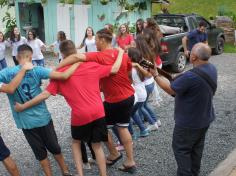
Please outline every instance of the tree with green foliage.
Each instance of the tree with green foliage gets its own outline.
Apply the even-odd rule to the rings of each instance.
[[[9,6],[9,4],[8,0],[0,0],[0,5],[2,9],[4,6]]]
[[[3,16],[2,22],[6,24],[5,35],[5,37],[9,37],[11,32],[14,28],[16,25],[16,19],[14,17],[13,18],[9,12],[6,12],[4,18]]]
[[[9,12],[6,12],[4,17],[3,17],[1,21],[6,24],[5,25],[6,28],[4,32],[5,33],[5,37],[9,37],[10,35],[10,33],[16,25],[16,19],[14,17],[13,18]],[[6,7],[10,8],[10,4],[11,5],[9,1],[7,0],[0,0],[0,6],[1,8]]]

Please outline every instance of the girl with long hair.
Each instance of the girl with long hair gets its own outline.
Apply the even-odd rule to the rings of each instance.
[[[153,78],[151,74],[146,70],[139,65],[138,66],[137,68],[145,74],[144,85],[145,83],[145,88],[147,93],[147,97],[143,105],[140,109],[139,111],[139,115],[142,116],[146,117],[148,122],[149,122],[150,126],[148,126],[149,131],[157,130],[161,124],[160,119],[159,121],[158,117],[149,104],[148,106],[148,100],[150,95],[153,91],[155,86],[155,83]],[[146,32],[144,28],[143,34],[137,36],[136,43],[136,47],[141,53],[144,59],[146,59],[152,62],[153,63],[155,63],[156,55],[158,52],[159,51],[158,48],[155,38],[146,38],[147,33]],[[152,32],[151,30],[148,32]]]
[[[141,52],[137,49],[132,47],[128,49],[128,55],[131,60],[133,64],[132,73],[132,80],[135,91],[135,92],[137,99],[137,100],[133,108],[131,116],[134,121],[138,126],[140,130],[140,137],[145,137],[149,135],[149,131],[148,130],[145,126],[138,113],[146,100],[147,94],[145,87],[144,81],[145,77],[141,71],[137,68],[137,65],[142,58]],[[131,134],[134,135],[133,129],[132,127],[132,123],[130,123],[129,129]]]
[[[152,59],[146,58],[148,59],[153,63],[155,62],[160,69],[162,66],[162,61],[160,57],[161,51],[160,41],[159,40],[154,30],[148,28],[144,28],[146,29],[143,29],[143,33],[142,33],[144,37],[144,38],[148,44],[148,45],[150,49],[153,54],[153,58]]]
[[[148,28],[154,31],[155,32],[158,39],[160,42],[160,40],[163,36],[162,32],[161,31],[159,26],[154,18],[147,18],[145,24],[145,28]]]
[[[134,42],[133,36],[129,33],[129,29],[127,25],[126,24],[122,24],[119,28],[117,37],[116,39],[118,46],[126,51],[131,47],[134,46],[135,43]]]
[[[139,18],[136,22],[136,36],[139,34],[141,34],[144,28],[144,20],[140,18],[140,20]]]
[[[5,60],[6,56],[5,52],[6,50],[7,45],[8,47],[8,43],[9,42],[5,41],[4,35],[0,30],[0,70],[1,70],[7,67],[6,58]]]
[[[58,57],[59,64],[63,58],[60,51],[59,47],[61,42],[67,39],[66,36],[65,32],[63,31],[59,31],[57,34],[57,40],[51,45],[50,46],[51,50],[54,51],[54,55],[55,55],[57,59]]]
[[[17,50],[18,46],[23,45],[21,44],[26,44],[27,40],[25,37],[21,36],[19,29],[16,27],[15,26],[11,32],[10,37],[10,45],[12,48],[12,54],[13,60],[16,66],[17,65],[19,64],[16,58],[17,54]]]
[[[85,52],[95,52],[97,51],[95,39],[95,35],[92,27],[87,27],[84,38],[81,44],[78,48],[79,49],[83,48],[84,46],[85,48]]]
[[[45,45],[41,40],[37,38],[36,33],[34,30],[29,30],[28,33],[27,41],[27,45],[29,45],[32,49],[33,50],[32,61],[33,65],[37,66],[41,66],[44,67],[45,65],[44,57],[42,53],[42,51],[45,51],[46,50],[46,46]]]

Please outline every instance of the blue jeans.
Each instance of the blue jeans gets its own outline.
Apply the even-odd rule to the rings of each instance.
[[[0,61],[0,70],[1,70],[7,67],[7,64],[5,58],[1,60]]]
[[[113,125],[112,130],[118,141],[116,142],[118,142],[122,145],[123,145],[121,140],[119,134],[117,127],[118,126],[114,126]]]
[[[137,102],[134,106],[132,111],[132,115],[131,116],[133,120],[138,126],[140,130],[140,131],[144,131],[146,128],[144,125],[144,124],[139,115],[138,112],[142,106],[143,106],[144,102]],[[130,133],[133,134],[132,122],[131,124],[130,122],[129,129]]]
[[[45,65],[44,59],[40,60],[32,60],[33,65],[36,66],[40,66],[44,67]]]
[[[147,94],[147,98],[142,107],[140,108],[139,113],[141,115],[142,115],[147,118],[147,121],[151,124],[155,124],[155,122],[156,122],[158,118],[157,116],[150,105],[148,105],[148,99],[150,95],[153,92],[155,84],[154,81],[152,84],[145,86]]]
[[[16,56],[12,56],[13,58],[14,63],[15,65],[19,65],[19,63],[16,58]]]

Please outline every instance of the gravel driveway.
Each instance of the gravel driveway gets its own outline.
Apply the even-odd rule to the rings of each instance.
[[[206,176],[214,169],[219,162],[226,158],[226,157],[236,146],[236,76],[235,70],[236,66],[236,54],[225,54],[218,56],[213,56],[210,61],[217,66],[219,74],[218,90],[214,100],[217,118],[211,126],[207,136],[204,154],[202,162],[202,169],[201,176]],[[172,133],[174,124],[173,115],[174,99],[163,92],[161,92],[163,100],[160,107],[156,107],[156,111],[160,116],[163,125],[158,131],[152,132],[150,136],[146,138],[140,139],[134,142],[135,150],[135,158],[137,162],[138,170],[136,176],[174,176],[176,171],[176,162],[175,162],[171,146]],[[23,176],[36,176],[43,175],[42,171],[22,133],[21,130],[17,129],[11,115],[7,98],[3,93],[0,96],[1,103],[0,110],[1,113],[0,118],[1,119],[0,126],[1,135],[10,149],[13,157],[17,163]],[[53,118],[56,131],[66,160],[72,172],[75,173],[75,169],[72,158],[70,145],[71,141],[70,134],[70,110],[61,96],[48,98],[47,104]],[[120,162],[113,167],[108,169],[109,176],[124,176],[129,174],[120,173],[117,169],[122,163]],[[60,171],[51,155],[49,155],[52,162],[54,175],[60,175]],[[95,176],[99,174],[95,166],[90,171],[86,171],[86,176]],[[0,176],[6,176],[7,174],[5,169],[0,162]],[[56,63],[56,60],[48,59],[47,61],[47,65],[52,65]],[[8,63],[12,64],[11,58]]]

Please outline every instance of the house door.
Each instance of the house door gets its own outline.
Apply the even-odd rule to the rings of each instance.
[[[58,4],[57,7],[57,30],[59,31],[61,30],[65,32],[68,39],[70,39],[74,41],[76,46],[79,46],[81,43],[84,37],[86,28],[88,27],[88,7],[91,7],[87,5],[70,5],[64,4],[66,5]]]
[[[59,4],[57,4],[57,32],[60,31],[64,31],[66,35],[67,39],[71,39],[70,26],[70,7],[71,9],[70,5],[64,4],[65,5]]]
[[[74,5],[74,22],[75,42],[76,46],[79,46],[83,40],[85,33],[86,29],[88,26],[88,8],[91,6],[85,5]],[[83,49],[82,51],[84,51]]]
[[[45,42],[45,34],[44,19],[44,12],[43,8],[41,4],[37,3],[38,19],[38,35],[40,39],[44,42]]]

